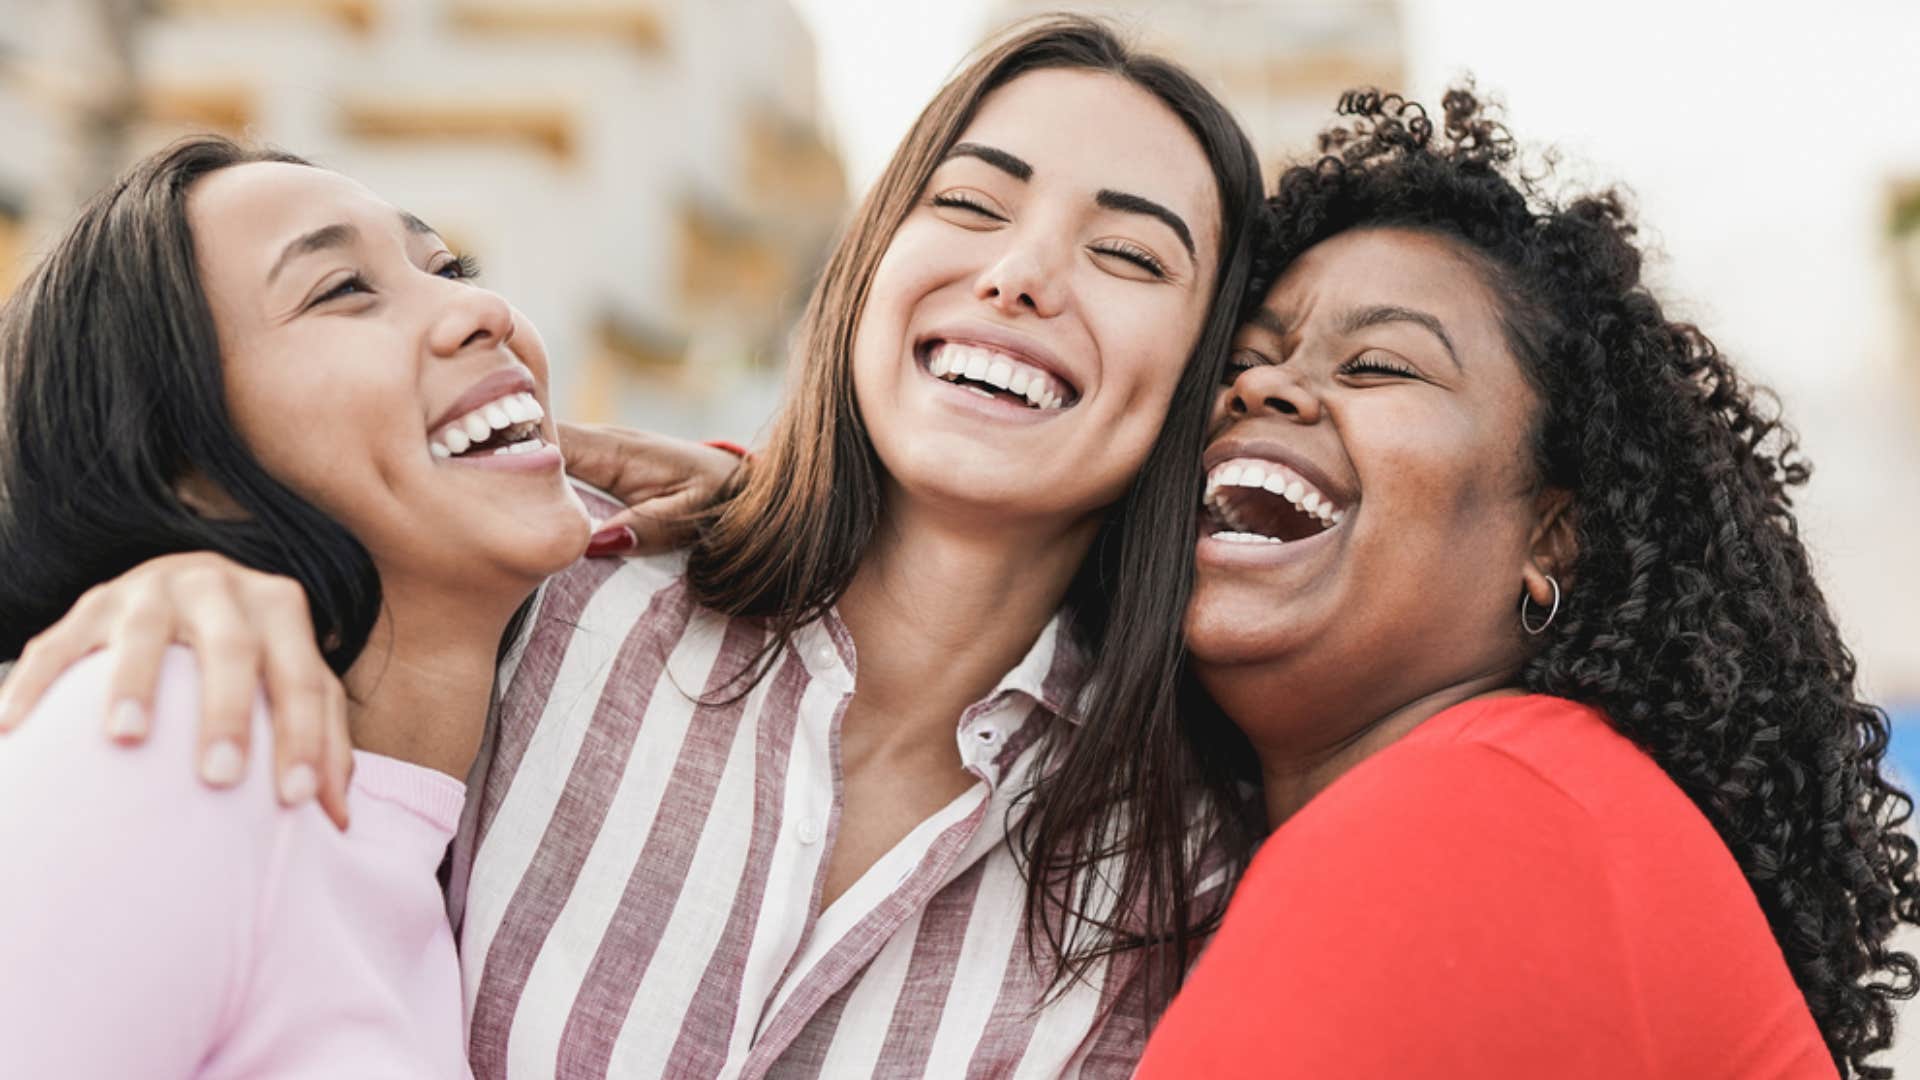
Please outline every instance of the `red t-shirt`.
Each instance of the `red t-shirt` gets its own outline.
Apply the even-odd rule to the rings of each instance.
[[[1403,1080],[1534,1078],[1833,1078],[1835,1067],[1754,896],[1734,859],[1703,816],[1657,765],[1588,708],[1550,696],[1478,700],[1444,711],[1335,782],[1269,837],[1236,893],[1223,926],[1149,1043],[1137,1077],[1394,1077]]]

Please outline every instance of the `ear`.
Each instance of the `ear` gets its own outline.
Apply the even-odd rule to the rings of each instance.
[[[216,521],[243,521],[249,516],[224,490],[197,470],[191,470],[176,481],[174,486],[176,495],[189,511],[200,517]]]
[[[1535,498],[1535,523],[1530,540],[1528,557],[1521,570],[1524,588],[1533,601],[1544,609],[1553,603],[1555,590],[1548,580],[1550,576],[1560,581],[1563,591],[1571,582],[1567,579],[1578,553],[1572,492],[1563,488],[1547,487]]]

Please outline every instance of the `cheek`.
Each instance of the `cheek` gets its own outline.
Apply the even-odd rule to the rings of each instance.
[[[257,357],[247,365],[229,364],[226,369],[228,407],[238,434],[264,469],[288,488],[354,531],[406,463],[402,459],[410,448],[401,433],[420,426],[412,407],[417,398],[417,388],[376,364],[323,364],[283,357]],[[307,357],[349,352],[303,353]]]

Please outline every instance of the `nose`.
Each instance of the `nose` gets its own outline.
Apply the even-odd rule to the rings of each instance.
[[[1065,288],[1060,276],[1031,240],[1015,243],[981,273],[975,284],[975,296],[1004,315],[1013,316],[1029,313],[1045,318],[1059,315],[1065,306]]]
[[[1252,416],[1265,412],[1294,419],[1304,423],[1317,423],[1321,414],[1321,403],[1317,394],[1293,365],[1284,362],[1262,364],[1243,370],[1234,380],[1229,390],[1226,405],[1229,412],[1239,417]]]
[[[452,357],[478,347],[504,347],[514,337],[515,325],[513,309],[501,296],[469,284],[449,283],[444,294],[444,307],[429,330],[429,345],[435,356]]]

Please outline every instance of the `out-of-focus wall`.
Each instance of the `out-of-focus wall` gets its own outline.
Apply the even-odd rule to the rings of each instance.
[[[24,259],[92,190],[133,157],[190,131],[209,130],[271,142],[338,169],[430,222],[454,245],[480,259],[484,281],[531,315],[555,358],[554,400],[571,419],[616,420],[684,434],[750,437],[771,409],[790,327],[846,206],[845,180],[817,113],[812,39],[784,0],[0,0],[0,287],[18,277]]]

